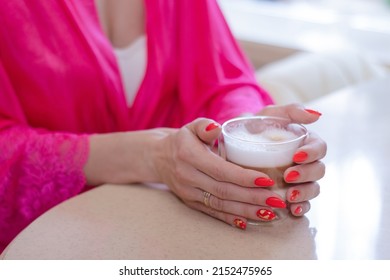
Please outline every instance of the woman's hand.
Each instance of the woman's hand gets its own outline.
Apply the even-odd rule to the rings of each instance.
[[[291,183],[291,187],[287,191],[286,197],[288,202],[291,213],[296,216],[300,216],[307,212],[310,208],[309,200],[317,196],[320,190],[317,180],[321,179],[325,173],[325,166],[320,160],[325,156],[327,147],[325,142],[313,133],[310,133],[302,145],[295,154],[293,159],[296,164],[285,171],[284,178],[287,183]],[[258,115],[277,116],[287,118],[297,123],[309,124],[318,120],[321,115],[319,112],[310,109],[306,109],[300,105],[296,104],[282,106],[268,106],[258,113]]]
[[[272,186],[272,181],[266,174],[256,171],[242,168],[223,159],[213,152],[212,148],[221,131],[220,125],[208,119],[198,119],[177,131],[168,133],[162,140],[156,152],[158,155],[155,168],[162,182],[168,185],[173,192],[187,205],[225,222],[243,229],[246,228],[247,219],[269,221],[277,218],[272,208],[285,208],[287,204],[271,191],[266,188]],[[302,213],[307,210],[307,203],[300,200],[298,206],[304,207]],[[302,198],[311,198],[315,195],[302,191]]]

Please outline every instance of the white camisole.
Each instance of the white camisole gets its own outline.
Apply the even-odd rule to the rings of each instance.
[[[131,107],[140,86],[144,77],[145,72],[147,63],[147,56],[146,39],[145,34],[137,39],[127,47],[118,49],[114,49],[115,56],[116,56],[124,87],[126,95],[127,106]]]

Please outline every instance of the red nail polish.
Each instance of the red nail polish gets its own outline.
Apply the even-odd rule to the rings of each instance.
[[[270,210],[266,209],[259,209],[256,213],[257,216],[261,219],[269,221],[274,220],[276,218],[276,214]]]
[[[303,208],[300,206],[299,206],[294,210],[294,214],[299,215],[303,212]]]
[[[246,226],[247,226],[245,222],[240,219],[239,220],[238,218],[234,220],[234,225],[239,228],[244,230],[245,228],[246,230]]]
[[[292,171],[288,173],[285,180],[287,181],[285,182],[293,182],[297,180],[299,178],[300,174],[298,171]]]
[[[308,154],[306,152],[302,151],[301,151],[299,152],[298,152],[294,155],[293,160],[293,161],[298,163],[303,162],[308,159]]]
[[[288,200],[292,201],[296,201],[300,194],[299,190],[293,190],[290,195],[290,199]]]
[[[269,206],[277,208],[286,208],[286,203],[282,200],[276,197],[270,197],[266,199],[266,204]]]
[[[215,129],[219,127],[219,124],[215,123],[210,123],[205,129],[206,131],[210,131]]]
[[[255,184],[256,185],[262,187],[269,187],[274,185],[274,181],[272,179],[264,177],[258,177],[260,178],[256,178],[254,182]]]
[[[306,109],[304,110],[311,114],[318,116],[319,116],[323,115],[319,112],[311,109]]]

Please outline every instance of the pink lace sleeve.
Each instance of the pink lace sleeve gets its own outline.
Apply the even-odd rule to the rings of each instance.
[[[83,167],[88,157],[88,136],[62,133],[51,133],[39,131],[26,127],[14,127],[0,130],[0,252],[20,231],[41,214],[53,206],[81,192],[85,186],[86,182],[83,172]]]

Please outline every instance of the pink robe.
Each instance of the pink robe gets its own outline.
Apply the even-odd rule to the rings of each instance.
[[[88,156],[88,134],[143,129],[163,126],[178,127],[200,116],[212,118],[221,122],[245,112],[255,112],[273,101],[256,83],[252,70],[233,38],[215,1],[205,0],[145,0],[148,61],[145,77],[131,108],[127,107],[118,69],[110,44],[102,32],[93,1],[63,0],[31,1],[2,1],[0,8],[0,252],[24,228],[37,217],[55,205],[85,190],[86,181],[82,170]]]

